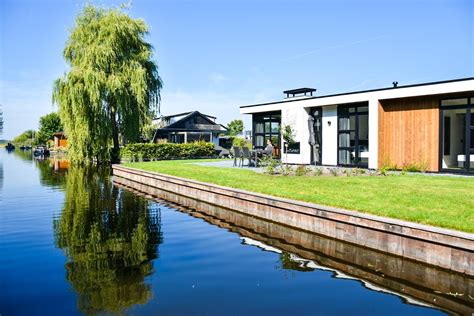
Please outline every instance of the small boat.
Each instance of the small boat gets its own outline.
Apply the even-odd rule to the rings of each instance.
[[[50,152],[48,148],[44,146],[39,146],[35,148],[33,153],[35,157],[42,156],[49,156],[50,154]]]
[[[9,151],[11,151],[15,149],[15,146],[11,143],[10,142],[4,147]]]
[[[31,146],[27,146],[23,145],[24,146],[20,146],[20,150],[24,151],[27,150],[31,150]]]

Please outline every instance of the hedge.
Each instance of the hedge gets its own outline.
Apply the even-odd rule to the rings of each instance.
[[[192,143],[181,144],[169,143],[139,143],[129,144],[122,148],[121,153],[121,158],[132,161],[149,160],[160,160],[183,159],[197,158],[210,157],[215,155],[214,144],[205,142],[194,142]]]

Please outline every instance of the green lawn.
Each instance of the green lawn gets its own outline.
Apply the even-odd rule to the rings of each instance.
[[[169,161],[130,163],[124,164],[127,166],[200,181],[287,198],[348,209],[420,223],[474,233],[474,178],[449,177],[418,175],[380,176],[354,176],[350,177],[342,176],[284,176],[260,174],[244,168],[240,169],[222,168],[196,165],[188,161]]]

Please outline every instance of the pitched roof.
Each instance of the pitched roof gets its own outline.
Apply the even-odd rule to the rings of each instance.
[[[164,132],[192,131],[215,132],[223,132],[228,131],[226,127],[212,120],[210,116],[203,114],[198,111],[186,112],[183,117],[176,121],[164,127],[157,129],[155,133]],[[194,117],[193,121],[189,120]],[[182,116],[182,114],[176,116]]]
[[[186,112],[170,115],[166,115],[161,117],[164,118],[168,119],[170,118],[182,116],[190,114],[196,112],[201,114],[207,117],[212,119],[216,119],[216,117],[204,114],[197,111],[189,111],[191,112]],[[158,119],[157,117],[156,119]]]

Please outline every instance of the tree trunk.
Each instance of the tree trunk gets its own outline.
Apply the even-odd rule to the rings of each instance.
[[[119,162],[119,154],[120,150],[119,143],[119,139],[117,123],[116,118],[116,113],[115,108],[113,105],[111,108],[111,118],[112,130],[113,144],[113,148],[111,154],[111,159],[112,163],[116,163]]]

